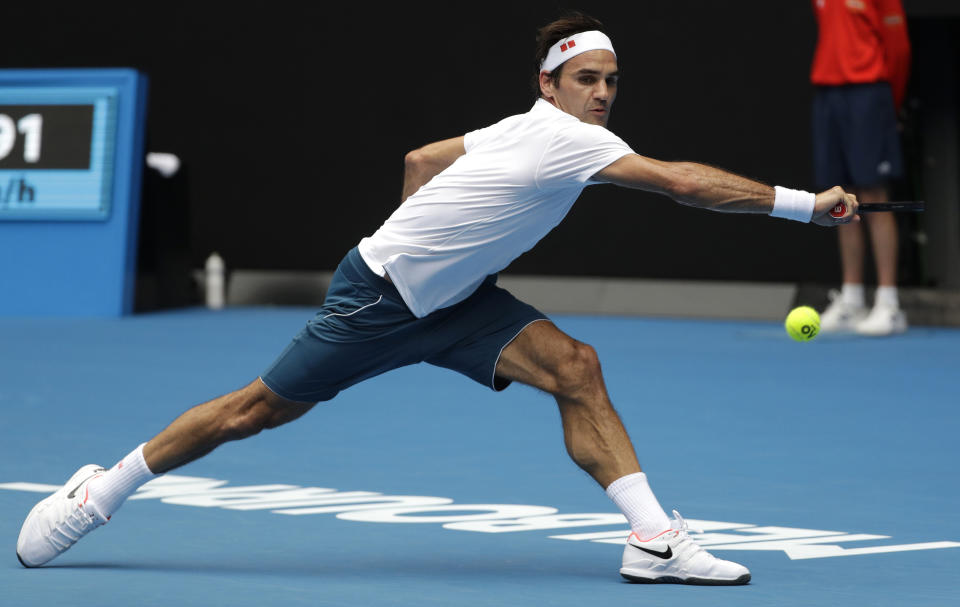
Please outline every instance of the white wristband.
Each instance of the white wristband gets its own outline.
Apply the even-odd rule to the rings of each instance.
[[[800,190],[794,190],[775,185],[775,198],[773,210],[769,212],[771,216],[809,223],[812,218],[816,200],[816,194]]]

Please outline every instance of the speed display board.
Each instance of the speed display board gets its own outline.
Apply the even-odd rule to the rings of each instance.
[[[132,313],[135,277],[141,179],[143,166],[147,76],[128,68],[62,69],[0,70],[0,314],[33,315],[89,315],[112,316]]]
[[[105,220],[110,212],[115,151],[117,91],[109,88],[19,86],[0,89],[0,220],[13,219]]]

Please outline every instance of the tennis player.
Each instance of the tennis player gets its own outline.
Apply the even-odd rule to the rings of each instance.
[[[659,161],[636,154],[626,143],[605,128],[616,96],[619,74],[615,48],[597,20],[578,14],[549,24],[539,31],[536,60],[539,97],[529,111],[459,137],[430,144],[407,155],[403,202],[379,229],[347,253],[335,273],[322,308],[262,375],[241,389],[188,410],[150,441],[139,446],[108,471],[96,465],[83,466],[59,491],[39,503],[28,515],[18,539],[17,554],[24,567],[39,567],[59,555],[89,531],[107,522],[127,498],[147,481],[205,455],[224,442],[241,439],[299,418],[318,402],[327,401],[351,385],[397,367],[422,362],[452,369],[498,392],[515,380],[552,394],[559,407],[569,457],[600,484],[629,521],[632,531],[624,550],[621,574],[632,581],[707,584],[745,584],[751,579],[747,567],[716,558],[693,542],[679,513],[671,521],[654,496],[628,436],[607,395],[596,351],[562,332],[540,312],[496,286],[496,274],[558,225],[585,186],[605,183],[661,193],[681,203],[720,212],[755,213],[830,226],[855,220],[858,201],[838,187],[818,194],[766,185],[700,164]],[[840,201],[846,202],[847,214],[836,219],[828,213]]]

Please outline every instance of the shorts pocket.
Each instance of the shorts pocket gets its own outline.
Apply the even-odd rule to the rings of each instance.
[[[359,283],[345,280],[331,285],[322,309],[308,325],[308,329],[317,337],[329,342],[350,343],[365,341],[382,337],[402,328],[416,319],[403,303],[395,301],[364,282]]]

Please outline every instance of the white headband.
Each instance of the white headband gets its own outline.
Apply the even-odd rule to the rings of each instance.
[[[551,72],[569,59],[582,53],[593,50],[607,50],[616,55],[609,37],[600,31],[593,30],[578,33],[560,40],[551,47],[546,58],[541,65],[541,71]]]

